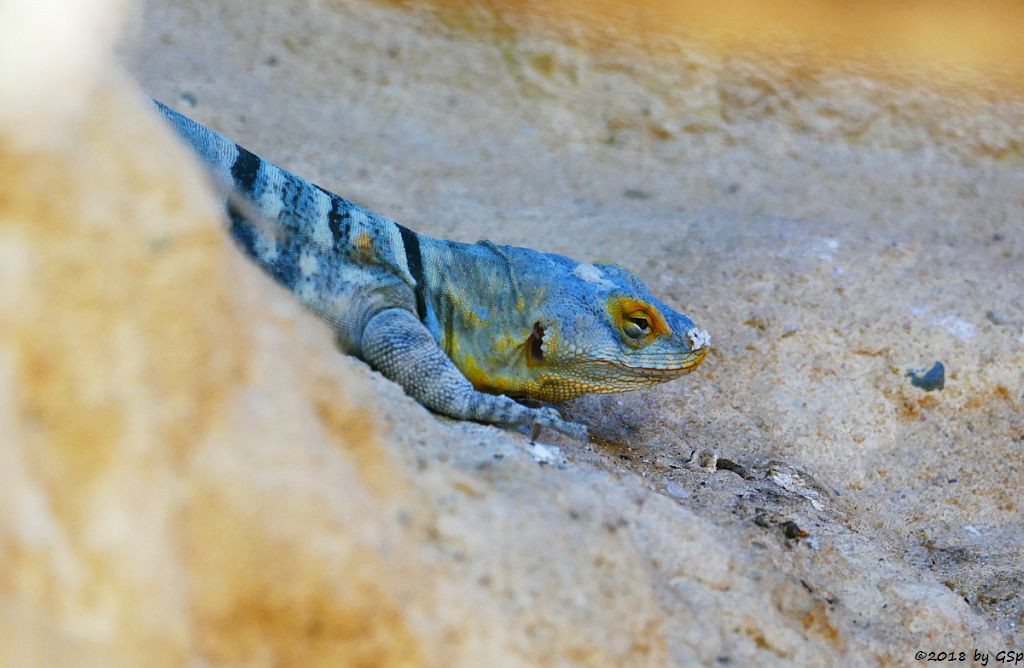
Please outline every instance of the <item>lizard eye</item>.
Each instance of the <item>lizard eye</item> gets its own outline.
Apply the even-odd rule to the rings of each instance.
[[[628,336],[635,339],[641,339],[646,337],[650,331],[650,324],[648,319],[641,315],[635,315],[626,318],[623,323],[623,329]]]
[[[669,335],[672,331],[665,319],[654,305],[628,296],[613,296],[608,303],[609,314],[613,325],[621,337],[622,342],[632,347],[638,348],[646,345],[660,336]]]

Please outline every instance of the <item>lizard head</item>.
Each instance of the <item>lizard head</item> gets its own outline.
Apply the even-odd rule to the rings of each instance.
[[[548,401],[562,401],[587,393],[608,393],[633,390],[671,380],[697,369],[710,347],[710,337],[686,316],[676,312],[655,298],[635,274],[615,264],[575,264],[566,280],[550,294],[538,310],[536,322],[524,348],[533,383],[531,396]]]

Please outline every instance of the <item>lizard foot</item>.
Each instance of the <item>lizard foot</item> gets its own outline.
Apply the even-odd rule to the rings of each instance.
[[[363,357],[383,374],[403,387],[407,393],[429,409],[451,417],[508,427],[531,426],[535,440],[541,428],[548,428],[586,442],[586,427],[562,420],[556,409],[548,407],[526,407],[507,396],[487,394],[475,390],[472,385],[438,346],[430,333],[412,312],[400,308],[390,308],[378,313],[366,324],[360,345]]]

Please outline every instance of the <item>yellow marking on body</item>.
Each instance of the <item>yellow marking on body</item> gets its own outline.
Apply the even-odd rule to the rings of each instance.
[[[510,335],[506,335],[496,339],[494,346],[496,352],[501,353],[507,353],[520,347],[523,345],[523,341]]]
[[[480,364],[476,357],[470,354],[465,354],[453,359],[459,369],[478,391],[496,394],[513,394],[525,392],[529,393],[529,388],[523,383],[522,379],[504,375],[492,375]]]
[[[352,242],[357,258],[361,261],[368,262],[373,259],[375,251],[372,236],[366,231],[360,233],[353,238]]]
[[[482,318],[463,298],[460,294],[449,289],[447,297],[449,302],[457,311],[460,317],[464,320],[466,324],[473,328],[478,328],[486,326],[490,323],[486,318]]]
[[[454,336],[450,346],[449,357],[476,390],[493,394],[509,394],[521,396],[535,396],[533,381],[513,372],[507,374],[490,372],[477,356],[470,352],[464,351],[458,340]],[[506,337],[508,345],[512,343],[511,337]]]

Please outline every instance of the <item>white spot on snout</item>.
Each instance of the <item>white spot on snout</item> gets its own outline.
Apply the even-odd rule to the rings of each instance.
[[[696,327],[693,327],[686,333],[691,343],[691,349],[695,350],[710,346],[711,344],[711,338],[709,333]]]
[[[580,264],[572,271],[573,275],[582,280],[608,287],[614,287],[613,283],[605,278],[601,270],[593,264]]]

